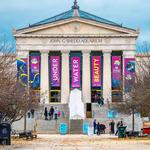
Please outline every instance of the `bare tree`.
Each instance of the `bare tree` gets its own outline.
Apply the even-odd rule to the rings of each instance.
[[[136,56],[136,70],[135,81],[136,82],[132,83],[132,87],[131,90],[126,93],[124,93],[124,101],[115,106],[111,106],[116,109],[120,112],[127,114],[132,114],[132,129],[134,132],[134,115],[136,112],[141,114],[142,117],[149,117],[150,119],[150,52],[150,46],[149,46],[145,43],[143,44],[141,48],[141,53],[138,53]]]
[[[35,95],[33,91],[27,86],[27,87],[21,85],[19,81],[17,79],[16,58],[16,53],[13,51],[14,49],[12,45],[13,44],[7,43],[8,42],[4,40],[0,42],[0,122],[5,121],[12,123],[21,119],[26,113],[26,112],[32,108],[35,109],[38,107],[39,101],[39,97]]]

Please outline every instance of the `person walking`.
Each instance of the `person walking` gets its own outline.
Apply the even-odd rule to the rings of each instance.
[[[117,124],[117,129],[115,135],[116,137],[118,134],[118,130],[121,125],[121,121],[120,120]]]
[[[114,134],[115,133],[114,126],[115,128],[115,124],[114,120],[112,120],[109,125],[110,127],[110,134]]]
[[[99,122],[98,121],[97,128],[97,135],[100,135],[101,127]]]
[[[93,123],[94,133],[95,135],[96,133],[97,127],[96,118]]]
[[[46,106],[44,112],[45,120],[48,120],[48,113],[47,108]]]

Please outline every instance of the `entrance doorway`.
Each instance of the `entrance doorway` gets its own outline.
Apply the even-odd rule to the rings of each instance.
[[[98,98],[101,96],[102,96],[102,90],[94,89],[91,91],[91,102],[93,103],[97,103]]]
[[[53,90],[50,90],[50,103],[57,103],[61,102],[61,90],[55,90],[57,89]]]

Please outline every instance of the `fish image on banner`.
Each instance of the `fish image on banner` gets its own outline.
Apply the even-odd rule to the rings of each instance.
[[[131,88],[135,81],[135,58],[125,58],[124,61],[124,76],[125,80],[124,78],[125,84],[125,91],[128,92],[132,89]]]
[[[28,84],[28,66],[27,68],[28,64],[28,59],[26,58],[18,58],[17,61],[17,77],[22,86],[27,86]]]
[[[112,56],[112,87],[116,88],[114,87],[120,87],[122,79],[122,75],[121,62],[121,56]]]

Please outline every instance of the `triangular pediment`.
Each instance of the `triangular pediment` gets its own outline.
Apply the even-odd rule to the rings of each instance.
[[[18,30],[15,34],[21,34],[28,35],[26,34],[35,35],[108,35],[125,34],[137,34],[137,31],[126,28],[110,25],[93,21],[89,20],[86,19],[86,20],[79,18],[71,18],[69,19],[64,21],[60,21],[53,23],[46,24],[37,26],[29,27],[24,29]]]

